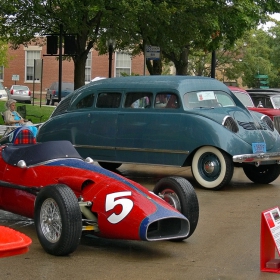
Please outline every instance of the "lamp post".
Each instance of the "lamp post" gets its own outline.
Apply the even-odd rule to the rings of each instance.
[[[112,59],[114,58],[112,58],[115,46],[115,40],[111,38],[106,41],[106,45],[108,49],[109,53],[109,78],[113,77],[112,76]]]

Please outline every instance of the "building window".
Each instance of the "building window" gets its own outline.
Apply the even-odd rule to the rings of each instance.
[[[0,66],[0,81],[3,81],[4,79],[4,66]]]
[[[116,52],[116,77],[118,77],[122,76],[122,72],[123,73],[127,75],[131,75],[131,57],[130,55],[126,53]]]
[[[92,52],[89,52],[86,62],[85,71],[85,82],[90,82],[91,80],[91,74],[92,58]]]
[[[40,51],[28,50],[26,50],[25,55],[26,72],[25,76],[25,80],[28,81],[33,81],[34,75],[34,61],[35,59],[39,59],[41,58],[41,54]]]

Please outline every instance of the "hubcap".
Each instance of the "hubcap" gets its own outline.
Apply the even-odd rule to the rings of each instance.
[[[59,208],[57,204],[53,199],[49,198],[44,201],[41,208],[40,215],[40,223],[42,231],[45,237],[49,242],[53,243],[57,242],[60,238],[62,230],[62,225],[60,213]]]
[[[179,211],[180,213],[181,211],[181,207],[179,198],[175,192],[173,190],[169,189],[166,189],[159,193],[159,196],[173,207]]]
[[[212,153],[204,153],[199,160],[198,164],[200,168],[199,169],[201,175],[204,179],[209,181],[213,181],[219,177],[221,171],[221,167],[220,162],[217,156]]]

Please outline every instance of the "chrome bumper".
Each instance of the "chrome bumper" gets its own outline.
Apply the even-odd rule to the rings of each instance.
[[[273,161],[277,161],[277,164],[280,164],[280,152],[275,152],[277,153],[265,153],[247,154],[237,155],[233,156],[233,162],[243,163],[243,162],[247,163],[254,162]]]

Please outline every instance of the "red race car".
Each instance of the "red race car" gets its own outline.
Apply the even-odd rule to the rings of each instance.
[[[107,238],[151,241],[162,240],[183,240],[191,236],[197,225],[199,214],[199,207],[196,194],[192,186],[186,179],[179,177],[169,177],[161,179],[156,185],[152,193],[139,184],[93,164],[93,160],[89,158],[84,160],[69,141],[51,141],[37,144],[30,130],[26,128],[14,130],[10,138],[14,142],[0,146],[0,209],[34,219],[35,226],[39,240],[45,251],[53,255],[66,255],[72,253],[78,246],[83,231],[89,231],[97,236]]]

